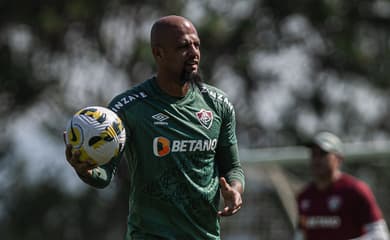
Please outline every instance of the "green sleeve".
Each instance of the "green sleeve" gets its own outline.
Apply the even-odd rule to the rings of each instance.
[[[119,156],[108,163],[104,165],[98,167],[92,170],[92,176],[87,178],[80,175],[79,176],[84,182],[94,187],[99,188],[103,188],[107,186],[111,181],[111,180],[114,175],[117,168],[118,163],[121,158],[121,156]]]
[[[234,144],[230,146],[222,146],[218,147],[216,157],[219,171],[221,176],[225,177],[228,182],[229,183],[230,183],[234,180],[235,180],[239,181],[242,185],[243,189],[245,188],[245,180],[244,173],[239,160],[238,152],[238,148],[237,144]]]

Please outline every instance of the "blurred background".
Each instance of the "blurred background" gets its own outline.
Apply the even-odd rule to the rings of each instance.
[[[222,238],[238,240],[247,239],[278,240],[291,239],[295,222],[294,195],[310,177],[307,164],[307,152],[299,146],[318,130],[330,130],[338,135],[351,146],[343,170],[364,180],[371,186],[388,223],[390,222],[389,154],[390,124],[390,1],[384,0],[256,0],[236,1],[232,0],[194,1],[177,0],[155,1],[50,0],[11,1],[1,0],[0,5],[0,234],[6,240],[32,239],[85,240],[122,239],[126,227],[128,183],[125,165],[121,166],[112,184],[106,189],[96,190],[81,182],[65,160],[62,133],[68,120],[75,111],[89,105],[106,105],[114,95],[150,77],[156,71],[149,45],[149,32],[152,23],[161,16],[172,14],[185,16],[195,24],[200,35],[202,56],[201,69],[205,82],[215,85],[225,91],[236,108],[238,136],[243,165],[247,175],[247,184],[243,209],[233,217],[222,219]]]

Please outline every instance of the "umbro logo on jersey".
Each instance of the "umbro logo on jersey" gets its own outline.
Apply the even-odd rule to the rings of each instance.
[[[213,113],[210,111],[204,110],[206,109],[201,109],[200,111],[196,113],[196,115],[198,119],[202,126],[203,126],[208,129],[211,127],[213,120]]]
[[[164,121],[170,118],[169,117],[162,113],[160,113],[153,115],[152,118],[158,121],[154,122],[155,125],[167,125],[168,123]]]

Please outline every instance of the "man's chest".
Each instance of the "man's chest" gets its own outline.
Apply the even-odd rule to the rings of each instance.
[[[189,105],[157,104],[150,103],[143,106],[142,111],[138,110],[135,123],[133,126],[133,130],[138,136],[141,135],[144,137],[148,136],[154,138],[160,136],[172,139],[190,140],[217,139],[221,129],[222,119],[218,112],[204,104]]]

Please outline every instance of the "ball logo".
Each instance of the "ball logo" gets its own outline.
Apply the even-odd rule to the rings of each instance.
[[[74,146],[73,147],[77,149],[80,148],[83,143],[84,139],[83,138],[82,127],[78,124],[72,124],[71,122],[71,130],[68,135],[68,143],[70,143]]]
[[[156,137],[153,141],[153,152],[155,156],[162,157],[166,155],[170,152],[170,142],[167,138],[163,137]]]

